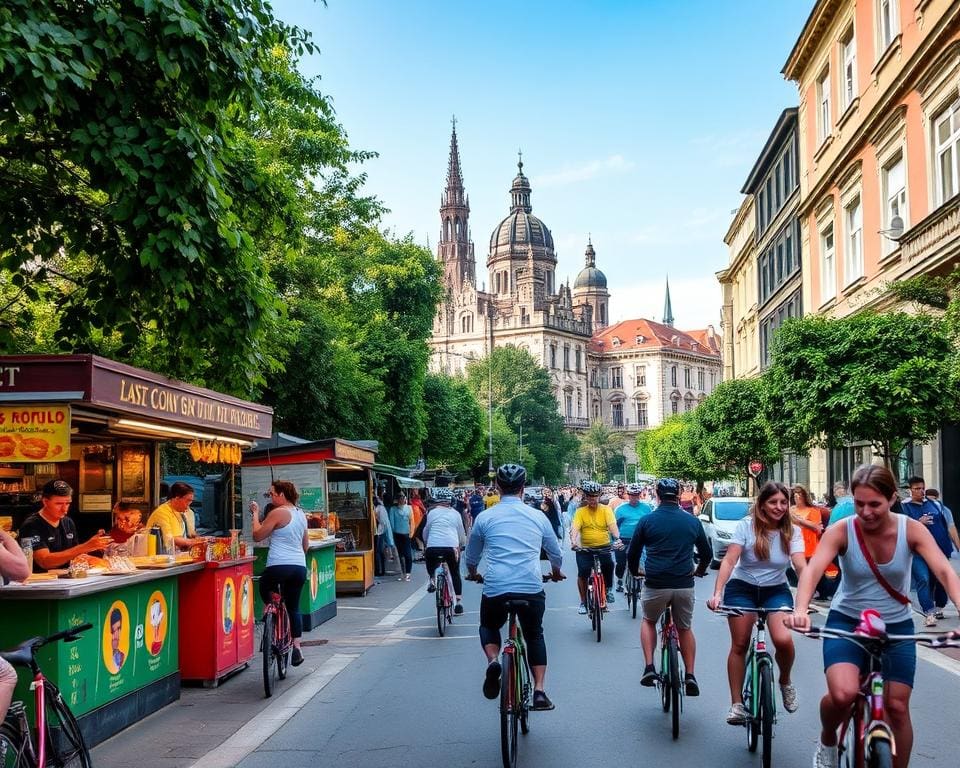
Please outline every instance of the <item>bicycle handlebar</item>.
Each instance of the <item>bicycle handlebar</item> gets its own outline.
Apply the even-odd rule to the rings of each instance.
[[[827,627],[814,627],[807,631],[793,630],[813,639],[821,639],[825,637],[831,637],[850,640],[868,652],[872,652],[868,645],[884,647],[894,643],[910,641],[932,648],[960,648],[960,633],[952,631],[942,635],[931,637],[927,635],[912,634],[908,635],[897,635],[885,634],[878,636],[873,636]]]
[[[478,572],[472,576],[468,573],[464,578],[468,581],[472,581],[478,584],[484,584],[484,575]],[[560,581],[566,577],[561,574],[561,578],[554,578],[553,573],[541,575],[544,583],[552,581]]]
[[[573,551],[579,551],[591,554],[601,554],[612,553],[615,549],[613,545],[609,545],[602,547],[586,547],[582,546],[572,547]]]
[[[718,605],[714,612],[720,614],[731,616],[742,616],[748,613],[754,613],[761,617],[765,617],[774,612],[787,612],[792,613],[795,609],[790,606],[783,606],[770,609],[762,608],[747,608],[723,605]]]
[[[92,623],[86,623],[57,633],[53,635],[40,639],[33,648],[37,649],[46,645],[63,640],[66,642],[71,642],[77,640],[80,634],[93,628]]]

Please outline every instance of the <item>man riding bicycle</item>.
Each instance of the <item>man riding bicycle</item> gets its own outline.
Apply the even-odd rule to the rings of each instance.
[[[571,548],[575,550],[578,573],[578,585],[581,601],[578,613],[582,615],[587,613],[586,603],[587,583],[593,567],[593,553],[581,551],[579,547],[596,548],[613,545],[618,548],[623,548],[614,514],[610,507],[599,502],[602,489],[599,483],[592,481],[583,481],[580,486],[583,493],[583,503],[574,514],[570,531]],[[599,555],[606,592],[605,599],[608,604],[614,603],[613,590],[614,563],[611,551]]]
[[[441,561],[446,563],[452,578],[456,602],[454,614],[463,614],[462,597],[462,584],[459,566],[459,549],[466,541],[462,518],[459,512],[451,506],[453,495],[448,488],[435,488],[427,500],[428,512],[424,525],[423,536],[428,583],[427,592],[435,592],[434,575]]]
[[[643,619],[641,626],[641,641],[645,666],[640,685],[652,687],[656,684],[657,674],[653,661],[656,644],[656,625],[667,606],[672,605],[673,618],[678,631],[680,650],[686,672],[685,691],[687,696],[699,696],[699,686],[694,674],[696,649],[696,641],[691,628],[694,604],[694,577],[703,577],[712,558],[711,548],[699,519],[685,512],[679,505],[680,485],[676,479],[662,477],[655,486],[660,506],[641,519],[632,537],[627,556],[627,564],[632,574],[639,577],[640,555],[646,550],[645,585],[641,600]],[[693,566],[694,547],[699,555],[699,567],[694,573]]]
[[[633,483],[626,487],[627,502],[617,507],[615,511],[615,517],[621,538],[626,548],[615,551],[615,574],[617,579],[616,592],[623,592],[623,578],[626,568],[626,549],[641,518],[652,512],[652,506],[640,500],[642,488],[639,484]]]
[[[496,478],[501,500],[476,518],[466,551],[467,579],[484,582],[480,607],[480,640],[488,662],[483,685],[484,697],[494,700],[500,693],[501,666],[498,658],[501,642],[500,631],[509,616],[504,603],[513,600],[523,600],[528,604],[517,609],[517,617],[527,645],[528,657],[534,681],[533,710],[550,710],[555,707],[544,691],[547,656],[542,624],[545,607],[545,596],[540,566],[540,550],[544,550],[551,564],[553,581],[565,579],[560,569],[562,558],[557,539],[545,515],[523,503],[523,491],[526,480],[526,470],[518,464],[506,464],[498,468]],[[477,568],[484,553],[487,560],[486,572],[481,580]]]

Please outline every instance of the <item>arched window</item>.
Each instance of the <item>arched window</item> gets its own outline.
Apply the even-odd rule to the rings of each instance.
[[[501,279],[500,274],[498,271],[495,275],[495,291],[498,295],[501,291]]]
[[[444,223],[444,240],[448,242],[451,238],[451,231],[450,220],[446,219]]]

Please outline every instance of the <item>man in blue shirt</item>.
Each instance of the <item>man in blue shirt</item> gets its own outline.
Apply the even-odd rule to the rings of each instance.
[[[834,496],[836,500],[835,506],[831,509],[829,517],[829,524],[831,525],[838,521],[851,516],[855,513],[853,497],[849,495],[846,483],[840,481],[834,484]]]
[[[909,479],[910,499],[901,503],[904,513],[925,525],[944,554],[949,558],[955,544],[960,548],[957,538],[957,532],[951,512],[946,512],[942,504],[926,497],[925,479],[915,475]],[[926,615],[925,627],[935,627],[938,619],[944,618],[943,610],[948,600],[945,589],[931,573],[925,561],[915,553],[912,563],[912,582],[922,609]]]
[[[496,480],[502,500],[488,509],[475,520],[466,551],[467,579],[484,583],[480,607],[480,640],[488,662],[482,693],[489,699],[495,699],[500,693],[501,666],[498,658],[501,644],[500,631],[509,616],[504,603],[511,600],[523,600],[528,604],[516,612],[526,645],[528,660],[534,680],[533,710],[549,710],[555,707],[544,691],[547,656],[542,624],[545,607],[545,596],[540,565],[540,550],[544,550],[552,568],[551,578],[556,581],[565,578],[561,571],[562,557],[557,538],[545,514],[522,503],[526,472],[521,465],[507,464],[497,469]],[[483,554],[487,559],[486,573],[481,577],[476,570]]]
[[[617,581],[616,592],[623,592],[623,578],[626,568],[626,553],[635,530],[641,519],[652,511],[652,506],[640,500],[642,488],[639,484],[633,483],[626,487],[627,501],[615,508],[615,517],[621,540],[625,547],[614,551],[616,564],[615,571]]]

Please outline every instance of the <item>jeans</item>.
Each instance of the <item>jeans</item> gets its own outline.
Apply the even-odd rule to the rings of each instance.
[[[945,589],[931,573],[927,564],[921,557],[914,555],[912,566],[912,586],[917,591],[917,595],[922,611],[927,614],[932,612],[937,608],[941,608],[946,605],[947,597]]]
[[[395,544],[400,560],[403,573],[409,575],[412,570],[413,555],[410,535],[406,534],[394,533]]]

